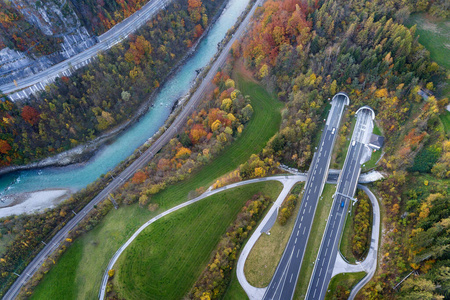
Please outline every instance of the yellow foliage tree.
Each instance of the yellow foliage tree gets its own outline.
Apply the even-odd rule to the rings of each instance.
[[[232,100],[229,98],[227,98],[223,100],[221,105],[221,109],[225,111],[230,111],[232,103]]]
[[[234,88],[235,87],[235,83],[234,80],[230,79],[227,79],[225,83],[225,86],[228,88],[232,88],[230,87]]]
[[[266,173],[266,170],[262,167],[256,167],[254,173],[255,171],[255,176],[258,177],[264,177]]]
[[[269,73],[269,69],[267,65],[268,64],[263,64],[259,71],[259,74],[260,78],[265,78]]]
[[[185,159],[189,157],[191,153],[191,150],[187,148],[183,147],[182,147],[177,151],[176,158],[178,158]]]
[[[214,121],[211,125],[211,130],[214,132],[218,130],[219,128],[220,130],[221,125],[222,125],[220,121],[221,120],[218,120]]]
[[[115,271],[116,270],[112,269],[108,271],[108,275],[110,278],[114,276],[115,272]]]

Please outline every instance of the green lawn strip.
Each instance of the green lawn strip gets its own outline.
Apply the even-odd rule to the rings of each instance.
[[[223,300],[237,300],[235,299],[242,300],[247,300],[249,299],[246,293],[240,284],[237,278],[236,272],[234,271],[233,270],[233,275],[231,279],[230,283],[222,299]]]
[[[445,112],[439,115],[441,121],[444,127],[445,133],[448,134],[450,133],[450,113],[449,111],[445,111]]]
[[[293,213],[284,226],[281,226],[277,221],[270,230],[271,235],[262,234],[257,241],[251,251],[245,263],[244,272],[247,280],[252,286],[259,287],[266,287],[270,282],[288,241],[295,223],[296,216],[301,205],[301,196]],[[298,183],[296,186],[300,186]]]
[[[350,206],[351,211],[351,215],[348,215],[346,219],[340,242],[340,251],[341,253],[348,262],[353,264],[356,262],[356,258],[354,256],[352,252],[352,246],[351,239],[353,235],[354,206]]]
[[[426,48],[430,53],[431,58],[435,61],[440,65],[450,70],[450,61],[448,58],[450,55],[450,50],[447,45],[449,40],[450,32],[450,26],[447,20],[438,21],[428,20],[425,14],[413,14],[409,19],[407,23],[409,27],[416,24],[417,28],[416,32],[419,36],[419,42],[426,47]]]
[[[152,201],[159,204],[160,208],[153,213],[141,208],[136,204],[111,211],[95,229],[78,239],[81,246],[75,250],[71,246],[59,261],[70,260],[72,262],[63,273],[75,273],[76,280],[69,285],[58,287],[61,295],[72,293],[76,294],[78,299],[88,299],[96,297],[99,289],[102,275],[110,259],[117,249],[146,221],[165,210],[187,200],[189,192],[201,186],[207,187],[217,178],[236,168],[254,153],[258,153],[278,130],[281,119],[280,110],[283,104],[273,98],[258,84],[248,82],[239,77],[236,82],[240,89],[251,97],[254,114],[239,138],[228,147],[224,149],[220,156],[185,180],[169,187],[160,193],[153,196]],[[61,271],[54,271],[61,275],[51,277],[52,269],[41,284],[43,290],[52,290],[62,276]],[[75,255],[77,251],[81,251],[82,255],[79,261],[74,261],[70,258]],[[35,299],[47,299],[46,297],[40,298]],[[56,265],[54,269],[60,269]]]
[[[277,182],[265,182],[237,188],[211,196],[206,199],[171,214],[146,228],[124,252],[115,265],[116,272],[114,283],[120,299],[181,299],[191,288],[210,259],[211,252],[215,249],[220,238],[235,219],[245,202],[259,191],[275,200],[283,186]]]
[[[381,158],[382,151],[381,149],[374,152],[372,152],[370,160],[365,163],[364,164],[361,168],[362,170],[363,173],[372,169],[376,166],[379,159]],[[374,121],[374,123],[373,134],[380,135],[381,137],[382,133],[380,129]]]
[[[368,273],[362,272],[352,273],[338,274],[331,279],[328,289],[328,291],[325,296],[325,300],[329,300],[346,299],[348,296],[351,289]]]
[[[382,151],[381,149],[374,152],[372,152],[370,160],[363,164],[363,166],[361,166],[361,170],[362,172],[366,172],[376,167],[378,161],[381,157]]]
[[[304,299],[307,291],[311,275],[314,267],[313,263],[316,259],[326,225],[326,220],[329,215],[333,201],[332,196],[335,192],[336,185],[326,184],[323,193],[322,192],[323,199],[319,200],[316,211],[304,256],[297,285],[294,296],[294,299]]]
[[[353,115],[348,117],[353,119],[351,119],[350,130],[348,135],[346,138],[344,145],[341,147],[336,143],[333,150],[333,153],[337,153],[336,155],[336,159],[334,164],[332,164],[333,168],[338,169],[342,169],[348,150],[353,132],[356,123],[356,119]],[[339,139],[340,138],[340,134],[337,138]],[[341,125],[342,127],[342,122]],[[339,131],[340,132],[340,128]]]
[[[69,269],[73,270],[78,263],[82,256],[82,242],[77,241],[71,246],[70,250],[72,250],[71,256],[64,260],[59,262],[45,278],[44,280],[48,282],[52,282],[52,288],[48,290],[47,285],[43,284],[38,285],[34,293],[31,298],[34,299],[75,299],[76,297],[74,288],[67,288],[75,286],[74,285],[76,274],[75,272],[64,272]],[[61,291],[65,291],[62,294]]]
[[[56,265],[52,268],[37,287],[31,299],[93,299],[97,297],[100,286],[100,281],[110,259],[120,246],[145,222],[163,211],[161,208],[153,213],[136,205],[122,207],[117,210],[111,211],[99,225],[91,231],[74,241],[73,245],[67,249]],[[65,278],[74,278],[69,283]],[[73,295],[73,297],[67,297],[64,295]],[[55,297],[49,297],[50,294]]]

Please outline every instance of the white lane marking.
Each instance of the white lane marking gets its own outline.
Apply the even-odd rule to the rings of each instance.
[[[319,274],[319,276],[320,278],[323,268],[321,268]]]
[[[312,204],[309,209],[309,214],[311,212]]]
[[[304,214],[306,209],[307,208],[304,208],[303,213]]]
[[[303,231],[303,236],[305,234],[306,226]]]
[[[306,200],[309,200],[309,193],[308,195]]]
[[[298,258],[300,250],[299,248],[296,256]]]
[[[328,250],[328,248],[326,248],[325,255],[326,257]]]
[[[299,234],[299,231],[298,230],[296,236],[300,235]]]
[[[301,221],[303,221],[303,216],[302,214]]]
[[[317,189],[317,184],[315,187],[314,193],[316,193]]]
[[[292,282],[293,274],[292,272],[290,279],[290,284]]]
[[[296,237],[294,244],[298,243],[297,242],[297,239]]]
[[[301,223],[299,226],[299,231],[302,225]]]

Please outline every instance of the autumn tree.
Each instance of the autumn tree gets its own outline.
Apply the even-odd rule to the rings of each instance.
[[[33,126],[34,125],[39,121],[39,112],[34,108],[30,106],[27,105],[22,108],[22,112],[21,115],[24,120],[28,123]]]

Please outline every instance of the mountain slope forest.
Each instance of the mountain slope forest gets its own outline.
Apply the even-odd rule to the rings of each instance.
[[[450,150],[449,134],[445,132],[440,116],[449,100],[442,97],[445,88],[446,70],[431,60],[429,52],[419,43],[414,26],[409,29],[402,24],[414,11],[427,11],[431,13],[446,8],[444,1],[352,1],[330,0],[320,1],[268,0],[259,12],[251,30],[242,43],[241,50],[246,65],[267,88],[278,94],[279,99],[286,102],[280,132],[269,142],[260,159],[274,155],[280,162],[306,170],[312,157],[315,138],[320,134],[319,125],[328,99],[339,91],[346,91],[351,98],[350,115],[361,105],[370,105],[377,113],[376,119],[386,138],[385,155],[377,167],[388,174],[388,178],[375,185],[384,212],[381,254],[378,272],[372,281],[360,294],[359,299],[441,299],[450,296],[449,206]],[[429,89],[434,95],[425,99],[417,94],[420,89]],[[411,272],[415,274],[395,290],[395,285]]]
[[[32,96],[28,101],[17,103],[6,100],[0,103],[0,166],[21,165],[70,149],[81,143],[92,140],[106,131],[127,121],[160,85],[172,69],[177,65],[203,33],[224,1],[192,1],[179,0],[173,2],[127,40],[104,53],[99,54],[98,59],[72,76],[59,78],[36,98]]]
[[[70,32],[81,26],[85,27],[91,35],[100,35],[138,10],[148,2],[147,0],[115,0],[111,1],[97,0],[79,0],[75,1],[47,0],[33,1],[29,0],[0,1],[0,50],[6,47],[17,50],[29,52],[37,56],[50,54],[61,49],[59,45],[62,41],[61,33]],[[209,12],[215,6],[214,1],[207,1],[206,8]]]

